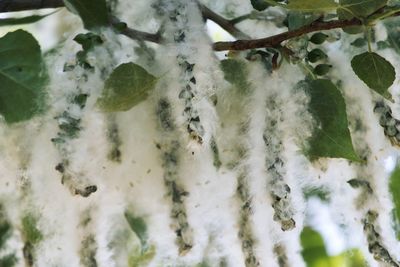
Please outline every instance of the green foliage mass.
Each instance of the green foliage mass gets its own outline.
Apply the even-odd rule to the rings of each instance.
[[[368,267],[362,255],[359,251],[355,249],[344,252],[338,255],[332,256],[328,255],[325,246],[324,242],[320,234],[311,228],[309,227],[304,227],[301,233],[300,237],[302,248],[301,254],[306,263],[307,267]]]

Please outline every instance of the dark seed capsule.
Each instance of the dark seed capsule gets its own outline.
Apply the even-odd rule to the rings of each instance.
[[[387,121],[385,116],[383,115],[381,115],[379,119],[379,124],[382,126],[386,126]]]
[[[57,164],[55,168],[58,172],[63,173],[64,173],[65,169],[64,164],[62,163],[58,163],[60,164]]]
[[[387,120],[386,125],[389,126],[395,126],[396,124],[396,119],[392,118],[391,118]]]
[[[293,219],[289,219],[289,220],[282,221],[281,226],[282,231],[286,231],[294,229],[296,225],[295,221]]]
[[[385,130],[386,136],[387,134],[390,138],[391,137],[395,136],[398,132],[396,128],[397,127],[392,126],[388,126]]]
[[[91,185],[86,187],[82,190],[80,189],[75,189],[75,194],[78,194],[82,196],[83,197],[87,197],[91,195],[93,193],[97,191],[97,186],[95,185]]]

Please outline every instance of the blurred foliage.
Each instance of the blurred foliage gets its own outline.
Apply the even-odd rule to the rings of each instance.
[[[333,256],[328,255],[325,246],[324,242],[320,234],[311,228],[309,227],[305,227],[302,232],[300,237],[303,250],[302,249],[301,253],[306,263],[307,267],[368,267],[360,251],[356,249],[348,250],[340,254]]]

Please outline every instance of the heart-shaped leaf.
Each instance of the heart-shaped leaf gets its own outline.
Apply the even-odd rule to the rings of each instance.
[[[111,74],[109,78],[105,81],[105,85],[101,97],[98,99],[97,104],[103,111],[110,112],[126,111],[138,104],[146,99],[150,91],[154,88],[157,81],[156,77],[148,73],[145,69],[138,65],[133,63],[125,63],[118,66]]]
[[[353,70],[360,79],[369,87],[387,99],[391,99],[391,96],[387,89],[394,83],[396,73],[394,68],[391,63],[384,58],[377,54],[373,52],[366,52],[361,54],[357,55],[352,59],[351,64]]]
[[[344,158],[355,161],[359,161],[360,160],[354,150],[348,126],[345,103],[343,97],[340,92],[330,80],[324,79],[318,79],[303,83],[310,97],[309,109],[314,118],[317,122],[317,126],[309,140],[309,147],[307,153],[311,159],[315,159],[319,157]]]

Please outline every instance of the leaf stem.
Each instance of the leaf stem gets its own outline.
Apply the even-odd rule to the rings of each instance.
[[[247,19],[251,18],[252,14],[253,13],[247,13],[249,14],[242,15],[237,17],[230,20],[228,21],[233,25],[237,24]]]
[[[371,27],[367,27],[366,30],[366,34],[368,46],[368,52],[372,53],[370,52],[372,52],[371,39]]]
[[[385,19],[389,17],[391,17],[397,15],[400,11],[400,7],[396,7],[398,8],[393,8],[393,9],[383,13],[374,15],[370,17],[367,21],[367,25],[372,25],[376,23],[377,21]]]
[[[302,61],[302,62],[299,63],[300,66],[308,73],[309,73],[312,79],[315,80],[317,79],[316,75],[314,74],[311,68],[311,66],[306,63]]]

